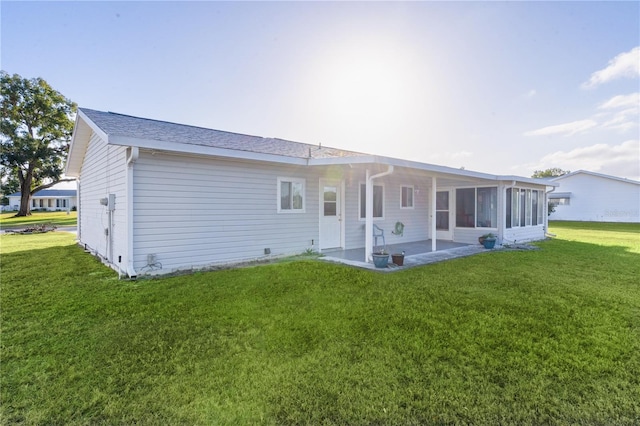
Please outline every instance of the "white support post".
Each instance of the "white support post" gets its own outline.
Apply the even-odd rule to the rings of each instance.
[[[387,170],[383,172],[374,175],[370,175],[370,172],[367,168],[366,173],[365,195],[366,199],[365,226],[365,261],[368,262],[372,261],[373,245],[373,183],[374,179],[389,175],[394,172],[394,165],[389,165]]]
[[[369,262],[372,260],[373,244],[373,183],[370,176],[370,172],[367,168],[366,172],[365,187],[365,195],[366,199],[365,208],[365,262]]]
[[[431,201],[431,211],[432,221],[431,226],[432,248],[432,252],[436,252],[436,241],[437,237],[436,232],[437,234],[436,223],[436,211],[437,189],[437,178],[434,176],[432,176]]]

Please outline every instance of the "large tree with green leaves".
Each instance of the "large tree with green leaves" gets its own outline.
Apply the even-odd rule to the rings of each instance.
[[[534,178],[552,178],[562,176],[571,172],[567,170],[566,171],[559,168],[548,168],[550,169],[540,170],[535,170],[532,176]]]
[[[52,88],[43,78],[26,79],[16,74],[10,75],[4,71],[0,71],[0,106],[2,113],[0,125],[0,164],[3,188],[19,187],[21,194],[20,208],[17,217],[30,215],[30,201],[33,194],[38,191],[49,187],[61,181],[69,181],[74,179],[61,179],[64,164],[73,129],[73,119],[77,105]]]

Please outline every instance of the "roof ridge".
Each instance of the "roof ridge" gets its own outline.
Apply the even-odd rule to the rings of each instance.
[[[552,178],[551,180],[561,180],[564,178],[570,177],[579,174],[585,174],[598,177],[630,183],[640,185],[640,181],[623,177],[596,172],[591,171],[582,169],[580,169],[573,172],[568,173],[557,177]]]
[[[114,115],[157,123],[161,123],[179,126],[218,132],[226,134],[248,137],[266,140],[274,140],[298,144],[310,147],[317,147],[329,149],[333,149],[348,152],[359,153],[359,152],[327,146],[323,147],[321,143],[313,144],[275,137],[269,137],[253,135],[249,134],[217,129],[206,127],[169,121],[143,117],[111,111],[106,111],[106,113]],[[99,113],[103,113],[105,112],[89,108],[82,107],[81,110],[87,110]]]

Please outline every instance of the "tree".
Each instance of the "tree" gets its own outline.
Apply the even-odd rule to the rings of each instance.
[[[559,168],[550,168],[545,170],[537,170],[533,172],[532,178],[552,178],[562,176],[571,172],[568,170],[563,170]],[[555,206],[548,200],[548,216],[555,211]]]
[[[548,168],[550,169],[542,170],[537,170],[533,172],[532,178],[552,178],[562,176],[571,172],[568,170],[563,170],[559,168]]]
[[[77,106],[54,89],[42,78],[25,79],[17,74],[11,76],[4,71],[0,71],[0,106],[2,113],[0,125],[0,171],[3,189],[18,184],[21,192],[20,208],[17,217],[30,215],[30,203],[32,195],[37,191],[48,188],[61,181],[70,181],[74,179],[60,179],[67,154],[74,123],[73,119]]]

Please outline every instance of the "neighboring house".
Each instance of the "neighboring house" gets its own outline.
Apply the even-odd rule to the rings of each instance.
[[[434,251],[437,247],[436,239],[477,244],[478,236],[492,231],[503,242],[540,240],[544,238],[547,225],[546,191],[557,185],[547,181],[517,176],[500,176],[277,139],[250,136],[81,108],[78,112],[66,167],[66,176],[78,178],[79,203],[78,241],[113,268],[131,276],[155,271],[161,273],[262,258],[266,256],[299,254],[307,250],[365,248],[365,258],[370,261],[373,245],[373,223],[386,230],[386,244],[430,240]],[[405,225],[402,237],[391,233],[398,221]]]
[[[77,207],[77,190],[50,189],[46,189],[37,192],[32,195],[31,202],[31,210],[34,211],[40,210],[53,211],[68,211]],[[20,204],[21,193],[17,192],[8,196],[9,200],[9,204],[7,207],[11,210],[19,210]]]
[[[549,220],[593,221],[602,222],[640,222],[640,182],[608,175],[580,170],[550,180],[560,185],[560,191],[549,193],[549,202],[555,207],[555,212],[550,215]]]

